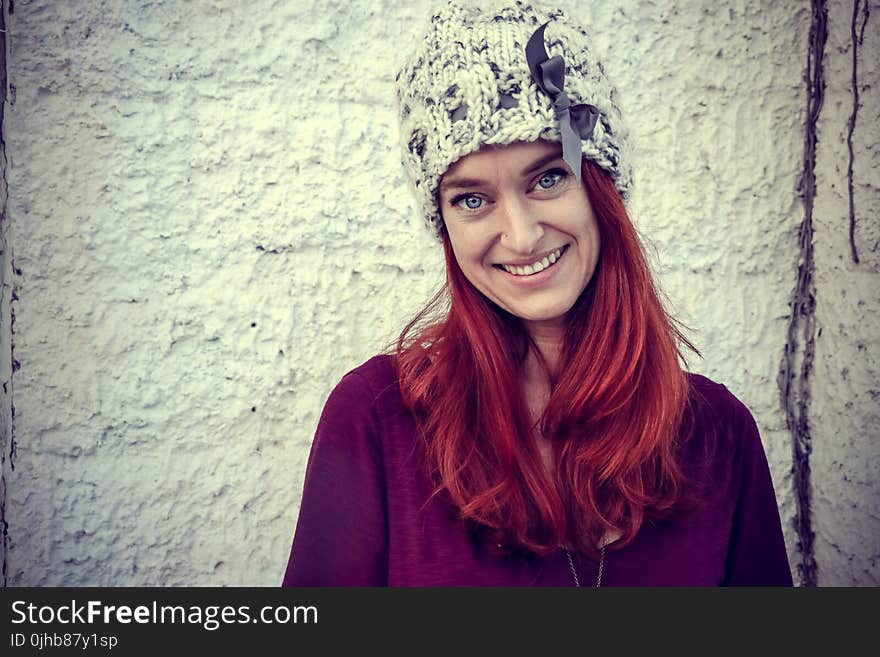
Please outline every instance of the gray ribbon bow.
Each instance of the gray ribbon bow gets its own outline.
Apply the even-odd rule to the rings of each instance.
[[[550,97],[560,129],[564,161],[569,165],[580,183],[581,177],[581,149],[580,140],[591,137],[599,115],[599,109],[586,103],[573,104],[568,96],[563,90],[564,85],[565,65],[563,57],[559,55],[549,58],[544,43],[544,30],[549,23],[545,23],[532,34],[525,48],[526,56],[532,77],[542,91]]]

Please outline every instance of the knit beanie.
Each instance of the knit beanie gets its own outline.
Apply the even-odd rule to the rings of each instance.
[[[441,177],[454,162],[484,146],[542,139],[563,142],[563,155],[579,179],[581,154],[609,173],[622,197],[627,198],[632,184],[632,172],[627,159],[626,136],[614,89],[605,77],[603,66],[592,53],[588,33],[559,10],[540,9],[532,2],[520,1],[488,9],[449,2],[432,16],[427,33],[396,77],[402,160],[428,224],[439,233],[442,221],[436,197]]]

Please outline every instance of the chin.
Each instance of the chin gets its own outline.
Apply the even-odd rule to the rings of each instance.
[[[569,305],[561,305],[557,307],[544,308],[540,309],[530,309],[509,307],[505,309],[510,313],[523,321],[529,322],[552,323],[559,323],[564,322],[573,304]]]

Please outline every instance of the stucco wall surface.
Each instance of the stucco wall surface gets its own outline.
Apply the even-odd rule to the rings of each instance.
[[[818,584],[825,585],[860,583],[880,586],[880,383],[880,178],[880,28],[880,4],[871,3],[866,25],[864,3],[854,17],[850,3],[839,2],[831,6],[825,64],[827,87],[818,129],[820,140],[817,156],[817,190],[815,216],[817,340],[812,388],[813,480]],[[852,44],[853,27],[857,34],[858,110],[851,136],[852,160],[847,142],[854,110]],[[853,233],[850,239],[850,161],[852,165],[852,203],[855,219]]]
[[[9,89],[3,126],[9,191],[4,225],[14,320],[9,332],[13,410],[4,473],[8,535],[4,556],[9,585],[275,585],[280,582],[296,519],[306,458],[323,401],[342,375],[384,347],[443,281],[441,249],[420,223],[399,163],[393,85],[395,69],[433,7],[425,0],[193,2],[17,0],[7,15]],[[704,359],[692,358],[691,368],[724,383],[750,407],[758,422],[771,465],[793,568],[801,561],[801,540],[792,523],[800,503],[792,488],[792,449],[777,383],[799,258],[807,94],[804,82],[812,9],[803,1],[626,0],[613,3],[558,2],[591,28],[633,133],[637,183],[630,208],[674,312],[689,325]],[[820,585],[880,584],[880,468],[877,347],[878,275],[878,3],[873,3],[859,52],[860,111],[853,135],[857,265],[850,256],[847,132],[852,109],[851,3],[830,2],[825,104],[818,126],[815,211],[816,353],[810,381],[812,513]]]

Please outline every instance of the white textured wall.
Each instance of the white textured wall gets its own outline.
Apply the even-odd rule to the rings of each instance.
[[[816,556],[820,585],[855,584],[880,585],[880,318],[880,136],[880,2],[870,2],[867,26],[861,8],[856,21],[857,34],[863,37],[857,59],[859,109],[853,134],[853,204],[856,218],[854,241],[859,264],[851,256],[848,179],[850,156],[846,141],[853,109],[852,76],[852,3],[837,1],[831,5],[825,60],[825,101],[818,125],[817,178],[818,188],[814,213],[817,293],[816,318],[820,335],[816,341],[815,367],[812,376],[813,468]]]
[[[4,464],[7,578],[10,585],[277,585],[282,575],[295,522],[307,452],[324,398],[342,374],[381,349],[443,280],[440,249],[420,226],[398,161],[392,80],[402,49],[426,20],[430,2],[395,0],[322,3],[302,1],[69,2],[17,0],[8,19],[10,92],[3,121],[9,191],[4,226],[14,328],[3,344],[11,345],[14,418]],[[805,71],[812,7],[800,0],[568,2],[558,4],[591,25],[632,127],[637,154],[636,196],[631,207],[674,309],[691,327],[705,358],[691,367],[726,383],[754,411],[771,461],[793,566],[799,561],[791,477],[791,443],[777,385],[798,261],[806,106]],[[861,105],[854,137],[858,266],[849,258],[846,132],[852,106],[851,3],[830,3],[826,101],[820,121],[815,208],[816,356],[811,378],[813,521],[820,584],[880,584],[878,305],[878,32],[880,6],[875,1],[860,51]]]

